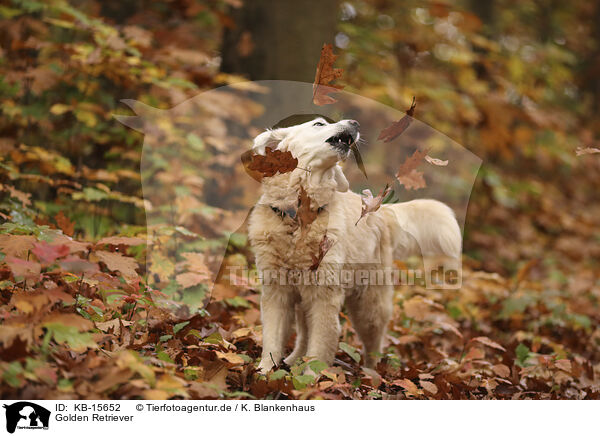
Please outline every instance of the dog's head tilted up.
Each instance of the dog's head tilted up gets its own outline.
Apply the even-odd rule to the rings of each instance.
[[[351,146],[359,140],[360,136],[358,122],[354,120],[344,120],[334,123],[330,123],[320,116],[308,122],[290,127],[280,128],[265,131],[255,138],[253,146],[253,153],[265,155],[265,148],[291,152],[298,160],[298,167],[310,171],[312,181],[321,181],[332,176],[336,183],[336,190],[344,192],[348,190],[349,184],[337,163],[347,158],[351,150]]]

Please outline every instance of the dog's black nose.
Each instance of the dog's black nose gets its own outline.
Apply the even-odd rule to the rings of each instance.
[[[359,122],[355,120],[349,120],[349,124],[353,126],[354,127],[359,128],[360,126]]]

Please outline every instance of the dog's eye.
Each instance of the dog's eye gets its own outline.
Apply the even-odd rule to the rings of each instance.
[[[312,125],[315,126],[324,126],[325,124],[321,122],[316,122]]]

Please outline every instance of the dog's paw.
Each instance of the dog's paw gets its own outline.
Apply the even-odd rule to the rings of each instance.
[[[272,362],[268,362],[263,359],[257,368],[258,372],[263,375],[267,375],[268,373],[274,366]]]
[[[285,364],[288,366],[292,366],[297,362],[300,357],[300,355],[293,353],[291,354],[283,360],[284,364]]]

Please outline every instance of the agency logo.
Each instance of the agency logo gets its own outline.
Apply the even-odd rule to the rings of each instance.
[[[16,429],[25,429],[29,430],[36,429],[48,429],[51,412],[43,407],[31,402],[21,401],[8,405],[4,405],[6,417],[6,428],[9,433],[14,433]]]

